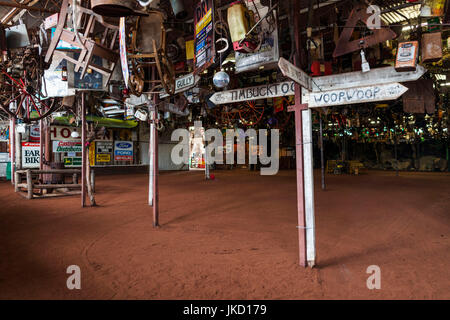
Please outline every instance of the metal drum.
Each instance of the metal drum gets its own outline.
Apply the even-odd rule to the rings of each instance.
[[[124,17],[132,15],[136,15],[135,14],[133,3],[136,1],[128,0],[91,0],[91,7],[94,12],[98,14],[103,16],[114,17]]]

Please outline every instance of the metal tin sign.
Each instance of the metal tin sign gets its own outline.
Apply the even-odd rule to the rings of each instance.
[[[72,141],[81,140],[81,129],[76,127],[71,127],[55,126],[51,126],[50,129],[51,140],[68,140]],[[72,132],[77,132],[79,137],[77,138],[72,138]]]
[[[111,154],[97,154],[96,157],[96,162],[99,163],[110,163],[111,161]]]
[[[22,142],[22,167],[25,168],[39,168],[40,166],[40,143],[26,142]]]
[[[183,92],[188,90],[196,85],[200,79],[200,77],[195,75],[193,74],[195,73],[190,73],[190,74],[180,77],[175,80],[175,94]],[[165,98],[169,96],[164,90],[160,95],[161,99]]]
[[[236,73],[239,73],[258,69],[258,68],[263,66],[267,68],[275,67],[279,58],[279,45],[277,23],[271,26],[266,18],[260,24],[263,36],[263,41],[260,50],[253,53],[247,53],[237,52],[235,53],[236,67]],[[263,18],[269,10],[269,6],[263,6],[260,0],[253,1],[247,0],[246,3],[248,8],[254,12],[255,5],[260,15]],[[276,9],[272,12],[276,17]]]
[[[354,104],[390,100],[395,100],[405,93],[409,89],[399,83],[393,83],[389,84],[383,84],[365,87],[350,88],[338,90],[319,92],[314,92],[304,93],[304,102],[307,103],[310,108],[319,107],[323,107],[341,105]]]
[[[129,141],[115,141],[114,146],[114,160],[117,161],[133,161],[133,142]]]
[[[295,95],[295,82],[291,82],[286,82],[273,84],[269,84],[261,86],[238,89],[227,91],[217,92],[210,97],[210,101],[217,105],[262,99],[272,98],[284,96]]]
[[[111,142],[96,142],[96,151],[98,154],[103,153],[105,153],[112,154],[113,150],[113,143]]]
[[[64,160],[64,166],[67,167],[81,167],[82,165],[82,157],[65,157]]]
[[[30,127],[30,139],[32,142],[36,142],[40,141],[40,126],[38,125],[34,125]]]
[[[214,4],[213,0],[201,0],[197,5],[194,12],[195,40],[194,38],[194,68],[196,75],[202,72],[214,63],[215,53],[215,49],[214,45],[215,41],[215,35],[213,26],[214,24]]]
[[[54,152],[59,153],[79,152],[82,152],[82,143],[79,141],[57,141],[59,142],[55,142],[56,146],[56,148]]]

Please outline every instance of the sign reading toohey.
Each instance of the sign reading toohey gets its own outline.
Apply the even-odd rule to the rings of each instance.
[[[224,104],[246,101],[279,97],[284,96],[289,96],[295,94],[295,83],[292,81],[288,82],[285,82],[260,86],[238,89],[227,91],[217,92],[210,97],[211,102],[217,105]]]

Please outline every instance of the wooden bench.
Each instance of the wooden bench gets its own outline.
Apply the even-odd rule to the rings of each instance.
[[[75,195],[81,195],[81,184],[78,183],[78,179],[81,175],[81,169],[64,169],[36,170],[28,169],[26,170],[17,170],[15,173],[15,192],[16,192],[28,199],[50,197],[55,197]],[[42,184],[39,180],[39,176],[43,174],[57,174],[65,176],[69,174],[72,178],[72,183],[54,184]],[[58,193],[45,193],[44,190],[51,190],[53,189],[69,189],[69,191],[58,190]],[[35,189],[39,190],[39,193],[34,193]],[[25,176],[25,183],[21,182]],[[94,179],[90,182],[94,185]]]

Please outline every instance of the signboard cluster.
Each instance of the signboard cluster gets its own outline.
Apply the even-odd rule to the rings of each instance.
[[[214,63],[215,53],[215,49],[214,45],[215,39],[215,34],[213,26],[214,24],[214,0],[200,0],[196,6],[194,12],[194,24],[195,28],[194,51],[194,59],[195,73],[198,74],[202,72]]]

